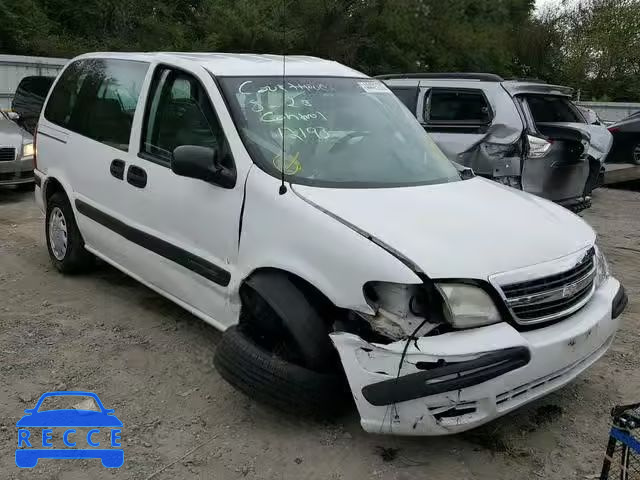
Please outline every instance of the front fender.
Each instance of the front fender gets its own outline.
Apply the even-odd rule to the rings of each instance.
[[[373,313],[365,299],[362,288],[365,283],[371,281],[381,281],[411,284],[422,283],[418,276],[393,255],[345,225],[299,198],[290,190],[282,196],[278,194],[279,181],[258,169],[253,169],[248,181],[240,245],[238,268],[230,286],[232,292],[237,292],[242,281],[259,268],[275,268],[295,274],[314,286],[338,307]]]

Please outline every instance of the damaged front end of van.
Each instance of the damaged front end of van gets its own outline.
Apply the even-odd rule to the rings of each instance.
[[[505,274],[493,275],[487,285],[448,280],[432,284],[440,298],[433,298],[427,285],[378,284],[364,288],[375,314],[353,313],[353,324],[360,323],[359,327],[331,333],[331,338],[338,352],[365,430],[371,433],[410,435],[441,435],[457,433],[477,427],[567,384],[601,357],[612,343],[627,297],[620,283],[609,275],[604,257],[595,247],[578,252],[563,259]],[[489,287],[499,293],[499,298],[491,298]]]

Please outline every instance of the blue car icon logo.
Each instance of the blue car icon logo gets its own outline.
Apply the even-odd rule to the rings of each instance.
[[[100,459],[105,468],[120,468],[124,462],[124,453],[120,443],[122,423],[114,414],[114,410],[105,408],[97,395],[91,392],[71,391],[45,392],[40,398],[34,408],[25,410],[26,414],[17,422],[18,432],[18,447],[15,453],[15,464],[22,469],[35,467],[39,459]],[[73,401],[82,400],[73,408],[42,409],[43,402],[48,399],[49,404],[54,400],[71,401],[66,398],[60,399],[56,397],[72,397]],[[62,444],[54,446],[53,431],[61,434]]]

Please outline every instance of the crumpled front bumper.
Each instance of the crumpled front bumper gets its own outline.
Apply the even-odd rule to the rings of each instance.
[[[372,433],[411,435],[440,435],[456,433],[474,428],[565,385],[601,357],[611,344],[619,324],[619,315],[626,304],[626,296],[619,282],[610,277],[594,294],[589,303],[574,315],[555,324],[528,331],[519,331],[506,323],[430,337],[422,337],[412,342],[401,341],[386,345],[370,344],[354,334],[339,332],[330,335],[338,351],[365,430]],[[398,371],[405,346],[406,350],[399,375]]]

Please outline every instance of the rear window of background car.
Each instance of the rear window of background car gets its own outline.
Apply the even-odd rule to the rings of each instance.
[[[485,96],[480,90],[462,89],[446,89],[434,88],[429,92],[425,106],[424,118],[429,123],[458,123],[485,124],[490,122],[492,118],[492,112]]]
[[[53,123],[100,142],[127,151],[133,118],[137,106],[142,85],[149,65],[145,62],[109,59],[87,59],[74,62],[64,71],[54,88],[45,110],[45,118]]]
[[[536,95],[526,95],[526,100],[532,115],[535,122],[557,122],[586,123],[581,115],[568,99],[564,97]]]

